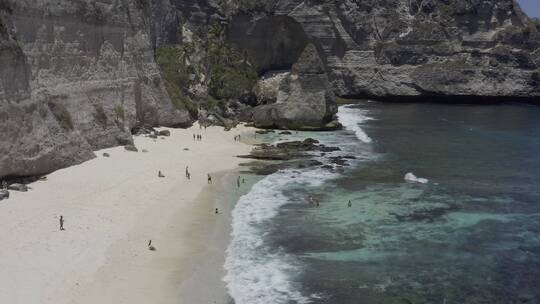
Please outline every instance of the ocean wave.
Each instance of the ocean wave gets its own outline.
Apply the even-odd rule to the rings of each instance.
[[[291,279],[301,271],[294,257],[278,250],[272,249],[264,243],[265,232],[261,226],[276,216],[283,205],[289,203],[288,199],[282,194],[282,190],[293,184],[315,187],[335,175],[324,170],[298,171],[286,170],[280,171],[266,177],[254,185],[249,193],[241,197],[232,213],[232,239],[227,251],[225,266],[227,274],[223,279],[227,285],[228,292],[237,304],[282,304],[292,303],[305,304],[310,303],[318,295],[303,295],[299,287]]]
[[[225,266],[227,273],[224,278],[229,292],[236,304],[246,304],[289,303],[293,301],[297,303],[310,303],[309,297],[303,296],[289,279],[289,274],[296,272],[294,264],[289,257],[282,253],[271,253],[269,248],[264,243],[261,236],[265,233],[260,229],[259,225],[276,216],[280,207],[287,203],[287,198],[281,193],[281,189],[290,181],[291,172],[279,172],[268,176],[254,185],[249,193],[241,197],[232,213],[233,222],[232,239],[227,251]]]
[[[416,176],[411,172],[410,172],[405,175],[404,179],[409,182],[413,182],[425,184],[429,182],[429,180],[425,178],[420,178]]]
[[[356,137],[360,140],[365,143],[371,143],[372,139],[366,134],[359,124],[360,124],[368,120],[373,120],[365,114],[368,111],[348,106],[340,106],[338,112],[338,117],[340,122],[346,129],[351,131],[355,133]]]

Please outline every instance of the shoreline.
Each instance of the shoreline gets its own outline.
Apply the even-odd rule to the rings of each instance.
[[[246,161],[235,156],[250,152],[252,146],[232,140],[235,135],[251,129],[241,126],[227,133],[218,127],[209,127],[206,132],[195,126],[189,129],[170,129],[171,137],[153,140],[146,137],[134,137],[139,153],[124,151],[123,146],[96,151],[97,158],[76,166],[60,170],[48,175],[48,181],[38,181],[28,185],[34,189],[26,193],[12,192],[12,197],[0,204],[0,231],[6,250],[0,251],[0,267],[5,270],[0,275],[0,295],[8,303],[179,303],[196,301],[227,304],[230,300],[223,281],[225,252],[230,240],[232,200],[238,195],[235,182],[238,172],[245,169],[238,165]],[[64,215],[66,231],[58,232],[58,215]],[[186,162],[192,172],[191,181],[185,178],[184,169]],[[203,134],[203,142],[192,141],[192,133]],[[206,185],[206,172],[212,173],[214,185]],[[150,238],[157,251],[148,251],[147,244]],[[213,214],[215,203],[221,211],[219,215]],[[157,178],[158,169],[162,171],[166,178]],[[111,154],[109,159],[102,156],[105,152]],[[143,154],[142,149],[150,150]]]

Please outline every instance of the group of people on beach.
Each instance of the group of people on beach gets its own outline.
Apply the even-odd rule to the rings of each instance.
[[[200,134],[193,134],[193,140],[196,141],[202,141],[202,135]]]
[[[237,181],[237,187],[240,188],[240,184],[242,183],[243,185],[245,182],[245,178],[243,178],[240,176],[238,176]]]

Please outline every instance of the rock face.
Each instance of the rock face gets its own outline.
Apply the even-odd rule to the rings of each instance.
[[[540,24],[524,15],[515,0],[342,0],[256,0],[0,0],[0,177],[11,176],[39,175],[95,157],[92,150],[131,143],[130,130],[139,125],[187,126],[192,122],[187,110],[173,107],[154,57],[156,49],[166,45],[189,42],[213,24],[227,26],[227,38],[255,68],[259,75],[280,71],[284,76],[275,90],[275,82],[261,87],[262,99],[241,103],[259,106],[248,113],[258,126],[303,129],[320,129],[339,127],[331,122],[336,109],[333,96],[389,100],[444,101],[448,102],[518,100],[537,102],[540,97]]]
[[[187,111],[175,108],[170,101],[155,61],[150,36],[147,1],[45,0],[1,0],[0,9],[0,176],[21,176],[47,173],[56,169],[79,163],[94,157],[92,150],[131,143],[130,129],[137,124],[176,126],[190,125],[191,121]]]
[[[322,62],[314,45],[308,44],[298,60],[294,65],[290,74],[286,75],[279,85],[279,90],[276,103],[254,107],[252,119],[256,127],[267,128],[282,128],[303,130],[322,129],[331,129],[339,124],[330,124],[337,112],[337,106],[335,102],[335,97],[331,90]]]
[[[396,101],[403,100],[427,100],[468,101],[519,100],[536,101],[540,95],[540,36],[538,23],[527,18],[514,0],[475,1],[469,0],[348,0],[340,1],[318,0],[290,0],[286,1],[260,1],[261,5],[251,9],[249,19],[242,6],[232,13],[229,37],[240,48],[245,48],[255,58],[261,58],[261,53],[277,51],[289,53],[290,59],[298,55],[298,42],[314,43],[323,62],[335,94],[344,97],[371,98]],[[274,43],[270,49],[266,43],[248,43],[252,39],[259,39],[264,31],[261,25],[279,29],[292,38]],[[256,63],[263,68],[273,65],[264,57]],[[283,60],[277,60],[281,69],[285,68]]]

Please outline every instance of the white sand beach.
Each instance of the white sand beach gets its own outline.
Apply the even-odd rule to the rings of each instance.
[[[134,141],[140,152],[127,152],[122,146],[96,152],[97,158],[80,165],[57,171],[47,176],[47,180],[30,184],[31,190],[26,193],[11,191],[11,198],[0,202],[0,237],[2,244],[0,251],[0,303],[22,304],[71,303],[220,303],[226,300],[222,277],[222,269],[229,230],[227,216],[228,206],[219,207],[220,188],[236,187],[232,174],[242,160],[234,156],[248,153],[251,147],[233,140],[234,136],[248,130],[242,126],[227,133],[217,126],[202,131],[197,125],[189,129],[170,129],[171,137],[160,138],[136,137]],[[65,231],[59,231],[59,215],[65,218]],[[207,173],[213,174],[214,185],[207,185]],[[194,133],[203,134],[203,140],[199,142],[192,139]],[[192,175],[190,181],[184,176],[187,165]],[[147,246],[150,238],[157,251],[150,251]],[[216,207],[224,211],[217,215],[213,213]],[[162,171],[166,178],[158,178],[158,170]],[[102,157],[103,152],[109,153],[110,157]]]

